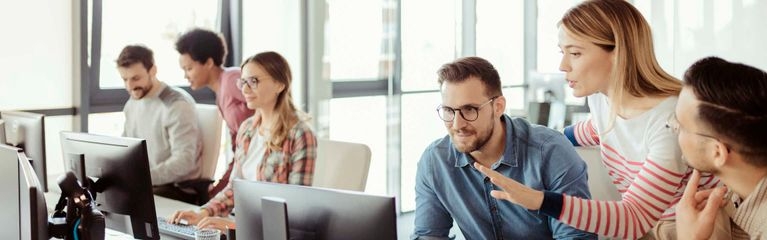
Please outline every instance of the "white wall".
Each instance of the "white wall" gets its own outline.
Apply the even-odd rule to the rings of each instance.
[[[0,110],[35,109],[68,108],[73,106],[73,31],[72,2],[55,0],[33,0],[31,1],[0,1],[0,29],[3,33],[0,43]],[[55,185],[56,178],[63,170],[59,137],[59,131],[72,129],[72,116],[62,116],[58,117],[46,117],[46,157],[48,166],[49,184]]]
[[[72,103],[72,61],[73,57],[72,46],[72,5],[71,1],[45,0],[35,0],[33,1],[0,1],[0,24],[3,35],[0,42],[0,88],[0,110],[17,109],[37,109],[71,107]]]

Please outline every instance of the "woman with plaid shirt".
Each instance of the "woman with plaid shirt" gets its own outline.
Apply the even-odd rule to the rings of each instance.
[[[290,85],[292,80],[290,68],[286,60],[276,52],[263,52],[249,58],[242,64],[242,77],[237,83],[246,99],[248,108],[255,109],[255,114],[243,122],[238,131],[236,139],[235,164],[230,179],[242,179],[301,185],[311,185],[316,154],[316,138],[307,122],[308,115],[295,108],[292,102]],[[176,223],[183,219],[200,227],[215,228],[225,231],[229,228],[235,228],[234,221],[226,217],[234,207],[233,181],[229,181],[228,186],[197,211],[178,211],[170,218],[172,222]]]

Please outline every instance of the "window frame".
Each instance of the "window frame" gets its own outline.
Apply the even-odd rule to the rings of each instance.
[[[79,116],[79,131],[88,132],[88,114],[93,113],[101,113],[122,111],[123,107],[130,95],[122,88],[101,88],[100,82],[101,38],[102,34],[103,0],[80,1],[80,34],[79,43],[80,73],[81,79],[79,108],[74,109]],[[242,14],[241,10],[242,0],[219,0],[218,5],[218,24],[228,48],[228,53],[224,65],[229,66],[239,65],[241,57]],[[188,86],[177,86],[186,91],[194,98],[197,103],[208,104],[215,104],[216,100],[215,94],[208,88],[194,91]],[[92,19],[90,27],[88,25],[88,16]],[[91,4],[89,13],[89,4]]]
[[[387,106],[387,127],[387,185],[388,193],[398,198],[397,211],[401,213],[411,212],[413,210],[401,210],[402,200],[402,157],[401,144],[402,140],[401,123],[402,95],[439,92],[439,90],[424,90],[402,91],[402,57],[401,40],[402,12],[401,8],[402,0],[387,0],[395,4],[396,26],[393,48],[394,59],[392,76],[387,79],[351,79],[354,81],[332,81],[332,98],[359,97],[364,96],[385,95],[389,98]],[[522,88],[525,93],[527,92],[527,81],[529,69],[535,69],[537,60],[536,56],[537,10],[537,1],[525,0],[524,5],[525,9],[523,18],[525,35],[524,40],[524,55],[525,59],[523,68],[525,69],[523,84],[518,84],[502,86],[502,89]],[[459,0],[461,9],[461,41],[456,43],[460,49],[460,57],[476,55],[476,0]]]

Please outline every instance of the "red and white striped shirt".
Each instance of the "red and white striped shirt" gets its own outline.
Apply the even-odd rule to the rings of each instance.
[[[587,98],[592,115],[590,119],[575,124],[567,135],[576,146],[601,146],[601,161],[622,197],[621,201],[603,201],[583,199],[565,195],[559,220],[576,228],[604,236],[628,239],[636,239],[641,237],[651,229],[660,220],[675,220],[675,206],[681,197],[687,180],[692,171],[682,159],[676,136],[671,130],[665,127],[666,120],[673,114],[677,98],[672,96],[646,112],[630,119],[616,118],[612,128],[608,130],[610,106],[605,95],[598,93]],[[712,175],[706,175],[701,178],[701,188],[705,189],[720,185],[719,181]]]

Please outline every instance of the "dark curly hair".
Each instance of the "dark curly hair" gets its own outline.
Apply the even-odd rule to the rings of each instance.
[[[205,63],[210,57],[216,66],[221,66],[223,63],[227,53],[226,45],[222,36],[215,32],[208,30],[199,28],[195,28],[181,35],[175,43],[176,50],[181,54],[189,54],[194,61],[201,63]]]

